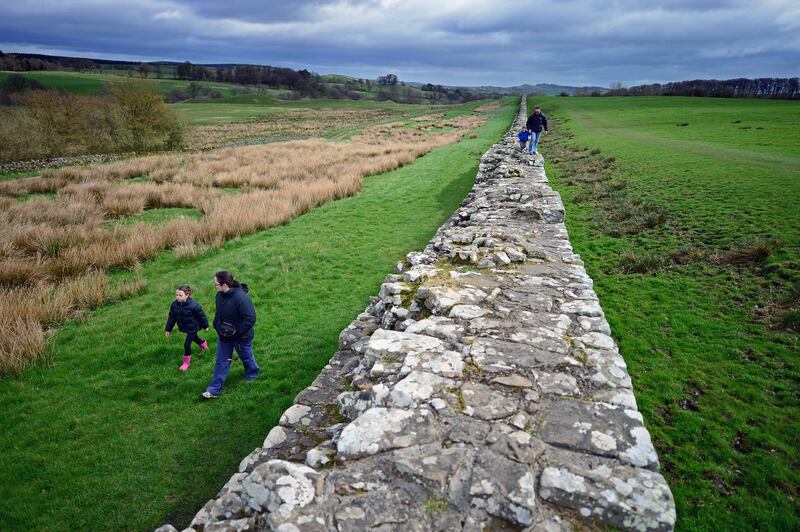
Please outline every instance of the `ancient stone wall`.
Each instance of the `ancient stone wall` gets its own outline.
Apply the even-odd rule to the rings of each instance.
[[[563,220],[564,210],[559,196],[548,185],[540,157],[519,152],[515,135],[526,119],[524,103],[510,132],[482,157],[474,189],[422,252],[413,252],[384,283],[377,298],[340,335],[340,348],[313,384],[299,394],[261,446],[248,455],[215,499],[208,502],[190,523],[193,530],[457,530],[520,529],[553,531],[610,527],[634,530],[672,530],[676,519],[673,497],[659,470],[658,459],[635,402],[630,379],[580,258],[572,252]]]

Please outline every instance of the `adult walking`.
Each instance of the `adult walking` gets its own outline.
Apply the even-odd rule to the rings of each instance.
[[[252,302],[247,293],[248,289],[246,284],[240,284],[227,270],[215,273],[214,280],[216,291],[216,306],[213,325],[218,334],[216,353],[216,362],[211,380],[206,391],[200,395],[205,399],[212,399],[218,397],[224,384],[233,360],[233,354],[235,350],[245,367],[245,381],[253,381],[259,376],[260,369],[254,357],[252,346],[256,313]]]
[[[527,130],[531,133],[530,137],[529,152],[530,154],[537,153],[537,146],[542,132],[547,133],[548,129],[548,124],[546,116],[541,111],[540,106],[536,106],[533,113],[529,117],[527,120],[526,125]]]

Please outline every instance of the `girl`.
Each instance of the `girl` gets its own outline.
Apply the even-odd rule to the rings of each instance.
[[[193,341],[200,346],[201,352],[209,348],[207,342],[198,336],[198,332],[201,328],[207,330],[209,325],[205,314],[200,304],[191,299],[192,290],[189,285],[180,285],[175,292],[176,299],[171,305],[165,331],[165,335],[169,337],[176,322],[179,330],[187,334],[184,344],[184,351],[183,362],[179,369],[183,371],[188,370],[191,360],[191,345]]]

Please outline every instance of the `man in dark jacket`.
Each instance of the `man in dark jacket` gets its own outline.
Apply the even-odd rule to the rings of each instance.
[[[537,147],[542,130],[546,134],[548,130],[548,124],[546,116],[541,111],[540,107],[536,106],[533,113],[529,117],[526,123],[526,127],[531,133],[529,149],[529,153],[537,153]]]
[[[206,399],[210,399],[218,397],[227,377],[233,358],[234,349],[245,367],[245,381],[253,381],[259,376],[260,369],[254,357],[252,346],[256,313],[252,302],[247,294],[247,285],[239,284],[228,271],[222,271],[215,274],[214,281],[217,290],[216,299],[216,309],[213,325],[218,334],[215,366],[212,379],[202,397]]]

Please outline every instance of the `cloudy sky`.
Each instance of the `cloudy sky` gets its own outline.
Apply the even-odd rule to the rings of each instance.
[[[700,78],[800,76],[800,1],[796,0],[403,0],[279,0],[0,0],[0,50],[115,59],[191,61],[197,63],[251,63],[309,69],[319,73],[338,73],[370,78],[391,72],[403,80],[458,85],[507,85],[546,83],[607,86],[617,81],[626,85]]]

